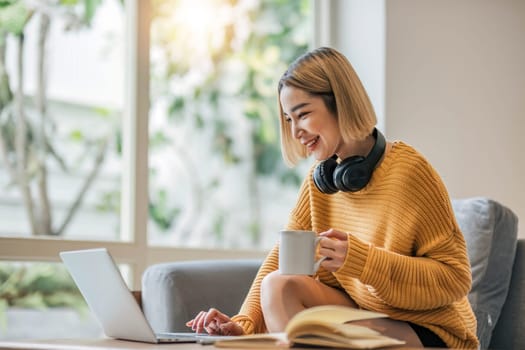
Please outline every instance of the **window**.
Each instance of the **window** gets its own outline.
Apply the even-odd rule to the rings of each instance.
[[[292,60],[307,50],[312,34],[310,0],[299,0],[286,2],[271,0],[260,1],[172,0],[155,2],[152,26],[152,81],[152,109],[150,115],[150,130],[149,243],[154,244],[197,247],[240,248],[269,248],[275,241],[278,232],[285,224],[302,178],[297,171],[286,167],[282,160],[280,150],[276,88],[278,80]]]
[[[90,313],[87,305],[70,276],[63,265],[58,263],[36,262],[17,262],[0,262],[0,339],[8,338],[13,339],[48,338],[99,337],[103,336],[103,331],[94,316]],[[120,265],[121,272],[124,278],[129,281],[129,265]]]
[[[59,251],[106,246],[119,264],[126,264],[129,286],[139,290],[141,274],[147,266],[156,262],[198,258],[220,258],[261,256],[276,239],[269,232],[275,232],[282,226],[295,199],[298,175],[284,166],[280,158],[276,112],[276,81],[292,59],[309,45],[313,10],[309,0],[282,1],[270,0],[208,1],[197,2],[182,0],[103,0],[79,2],[70,1],[36,9],[30,18],[26,6],[39,6],[39,2],[14,1],[0,4],[0,187],[0,266],[12,275],[22,266],[36,273],[57,264]],[[215,27],[191,24],[214,15]],[[21,133],[16,120],[20,114],[28,121]],[[38,33],[48,33],[42,50],[38,45]],[[14,338],[12,334],[0,333],[1,338]],[[18,38],[24,32],[23,46]],[[36,220],[29,220],[31,209]],[[40,62],[45,68],[40,75]],[[32,201],[27,200],[30,189]]]
[[[90,7],[94,2],[64,2],[56,3],[12,1],[0,5],[0,147],[0,233],[1,237],[0,248],[0,338],[87,336],[101,335],[101,329],[88,310],[76,287],[61,264],[49,261],[58,259],[57,251],[85,247],[93,241],[120,241],[120,231],[118,195],[120,189],[121,157],[119,153],[119,134],[124,104],[124,32],[125,8],[118,0],[107,0]]]
[[[1,59],[6,74],[2,76],[2,85],[0,155],[0,209],[4,215],[0,216],[0,233],[5,236],[29,237],[34,236],[50,236],[76,239],[119,240],[118,201],[118,190],[120,186],[120,157],[118,153],[118,137],[124,97],[123,41],[124,19],[124,8],[117,0],[107,0],[93,9],[78,5],[52,5],[15,3],[1,7],[2,15],[21,20],[15,25],[8,21],[4,26],[5,53]]]

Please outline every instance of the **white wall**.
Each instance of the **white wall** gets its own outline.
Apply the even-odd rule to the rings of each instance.
[[[388,139],[401,139],[413,145],[425,155],[440,173],[452,197],[486,196],[497,200],[511,208],[525,223],[525,139],[522,135],[525,131],[525,0],[390,0],[372,0],[378,6],[384,3],[385,35],[383,42],[369,23],[360,26],[362,36],[355,39],[349,33],[369,11],[359,6],[360,0],[338,0],[334,5],[333,11],[336,41],[332,44],[351,56],[351,60],[366,63],[355,67],[367,86],[369,77],[384,69],[384,119]],[[352,40],[364,41],[369,33],[370,47],[384,45],[386,53],[384,68],[375,59],[366,59],[371,50],[359,46],[352,52]],[[381,102],[373,99],[374,106],[381,108]],[[521,224],[520,236],[525,238],[525,230]],[[350,8],[357,12],[349,15]]]
[[[453,197],[488,196],[508,206],[525,222],[525,102],[525,0],[439,0],[397,0],[386,2],[387,23],[386,58],[386,130],[390,138],[406,140],[421,150],[439,171]],[[525,231],[522,224],[520,236],[525,237]]]
[[[385,111],[385,24],[385,5],[384,0],[338,0],[333,2],[332,14],[332,24],[337,24],[332,30],[332,42],[336,48],[346,55],[359,75],[374,106],[378,120],[378,127],[384,131]]]

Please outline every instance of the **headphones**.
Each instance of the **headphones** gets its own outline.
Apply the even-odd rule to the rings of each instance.
[[[376,128],[374,128],[373,135],[376,140],[372,149],[367,156],[352,156],[343,160],[341,163],[337,163],[337,154],[330,158],[319,163],[313,173],[313,181],[320,192],[327,194],[333,194],[339,191],[346,192],[353,192],[358,191],[365,187],[368,183],[377,164],[384,153],[386,146],[386,140],[382,133]]]

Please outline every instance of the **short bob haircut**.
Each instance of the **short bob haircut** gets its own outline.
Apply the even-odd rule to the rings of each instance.
[[[328,110],[336,116],[341,132],[344,141],[353,140],[361,140],[372,133],[377,121],[374,110],[367,93],[360,80],[347,58],[335,49],[325,47],[321,47],[302,55],[293,62],[281,78],[278,84],[280,123],[281,149],[284,160],[288,166],[293,167],[302,159],[308,156],[307,148],[293,137],[290,126],[285,117],[280,100],[281,89],[286,86],[301,89],[312,95],[317,95],[322,98]]]

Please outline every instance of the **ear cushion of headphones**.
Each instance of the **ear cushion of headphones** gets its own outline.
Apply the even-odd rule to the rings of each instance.
[[[364,161],[367,158],[360,156],[356,156],[345,159],[335,169],[333,175],[333,180],[336,187],[340,190],[346,192],[354,192],[359,190],[366,186],[370,179],[372,174],[372,170],[369,163]]]
[[[332,194],[338,192],[339,190],[335,185],[333,179],[334,170],[337,168],[338,164],[335,158],[333,157],[319,163],[314,170],[313,177],[314,182],[317,188],[323,193],[328,194]]]
[[[358,191],[365,187],[371,179],[375,166],[377,165],[386,149],[386,141],[383,135],[375,128],[372,135],[377,139],[370,153],[366,157],[360,156],[353,156],[343,160],[339,165],[336,160],[336,155],[318,164],[314,171],[313,176],[314,183],[321,192],[327,194],[332,194],[339,191],[348,192],[353,192]]]

